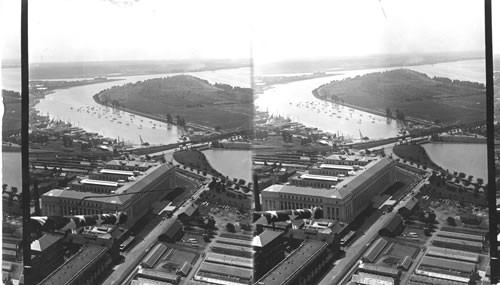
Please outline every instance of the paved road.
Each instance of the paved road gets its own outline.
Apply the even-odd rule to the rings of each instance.
[[[152,220],[145,228],[152,228],[151,231],[142,237],[138,236],[139,239],[134,247],[130,251],[125,254],[125,261],[116,267],[114,271],[109,275],[103,283],[105,285],[118,285],[125,281],[139,264],[157,240],[159,236],[177,220],[178,213],[182,213],[184,209],[191,205],[191,201],[188,200],[181,204],[176,212],[171,218],[160,221],[158,225],[155,225],[155,220]],[[191,197],[198,197],[206,188],[205,186],[198,189]]]
[[[337,261],[333,269],[320,281],[319,285],[324,285],[341,284],[341,282],[347,274],[361,257],[371,244],[378,236],[378,232],[390,219],[396,215],[402,203],[395,206],[392,212],[382,216],[360,237],[349,247],[345,250],[346,254],[344,258]],[[418,183],[402,200],[403,201],[412,197],[418,193],[427,180],[425,179]]]

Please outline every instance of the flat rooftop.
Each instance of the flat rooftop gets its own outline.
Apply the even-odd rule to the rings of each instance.
[[[135,181],[129,181],[121,183],[122,186],[115,190],[115,194],[128,193],[137,193],[148,187],[153,181],[166,174],[175,167],[165,164],[158,164],[148,169],[143,175],[137,176]],[[135,195],[127,195],[110,197],[106,194],[95,193],[91,192],[86,192],[71,190],[53,189],[42,195],[45,196],[80,200],[84,198],[87,201],[92,201],[109,203],[114,204],[122,204]],[[109,183],[117,183],[115,182],[105,181]],[[92,198],[87,198],[85,197],[92,196]]]
[[[205,260],[206,262],[223,264],[227,265],[231,265],[251,269],[253,269],[253,260],[252,258],[248,258],[228,255],[211,252],[207,252]]]
[[[339,178],[335,176],[320,175],[310,174],[303,174],[298,176],[301,179],[310,180],[327,181],[334,182],[338,182],[339,180]]]
[[[232,276],[243,279],[252,280],[253,276],[253,269],[241,268],[229,265],[225,265],[215,264],[205,262],[201,264],[198,273],[204,272],[209,273],[214,275],[227,276]]]
[[[348,176],[332,188],[318,188],[288,185],[283,185],[275,184],[270,186],[263,190],[263,192],[276,192],[286,194],[291,194],[307,196],[313,196],[325,198],[335,198],[340,199],[348,196],[351,192],[380,171],[394,163],[388,158],[378,159],[367,164],[364,169],[358,172],[357,176]]]
[[[43,285],[50,285],[48,284],[59,285],[68,284],[71,280],[79,275],[83,271],[88,267],[93,260],[98,258],[99,256],[107,251],[107,248],[99,246],[91,245],[88,244],[83,246],[79,251],[43,280],[38,284]]]
[[[109,181],[103,180],[85,179],[83,179],[79,182],[82,184],[93,185],[105,186],[112,187],[117,187],[120,185],[116,182]]]
[[[345,165],[327,164],[321,164],[320,163],[319,168],[330,169],[346,170],[350,171],[354,170],[354,167],[349,165]]]
[[[132,171],[119,170],[107,169],[102,169],[98,171],[100,172],[98,173],[105,174],[111,174],[127,176],[134,176],[134,172]]]
[[[325,160],[329,160],[348,161],[353,161],[351,162],[360,161],[370,161],[372,158],[364,156],[358,155],[345,155],[337,154],[333,154],[325,158]]]
[[[327,244],[323,242],[312,240],[305,240],[298,249],[297,249],[288,256],[260,279],[259,282],[263,282],[263,284],[270,285],[278,285],[283,284],[297,273],[301,274],[300,273],[300,268],[307,264],[311,260],[315,258],[316,256]]]

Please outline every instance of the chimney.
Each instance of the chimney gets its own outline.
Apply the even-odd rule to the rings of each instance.
[[[254,196],[255,204],[255,211],[261,211],[260,194],[258,183],[258,179],[256,174],[254,174],[253,177]]]

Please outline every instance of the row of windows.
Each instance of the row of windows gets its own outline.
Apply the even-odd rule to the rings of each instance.
[[[299,186],[305,187],[324,188],[329,188],[332,186],[337,184],[337,182],[322,182],[314,181],[298,180],[294,180],[294,185]]]
[[[118,187],[108,186],[88,185],[75,185],[74,188],[75,190],[80,191],[87,191],[95,193],[102,193],[109,194],[112,190],[116,190],[117,188]]]
[[[294,195],[284,194],[280,194],[280,198],[285,199],[295,200],[304,201],[314,202],[321,203],[322,200],[319,198],[312,197],[306,196]]]
[[[280,208],[284,210],[306,209],[310,209],[317,206],[321,206],[318,204],[314,204],[304,203],[294,202],[280,201]]]

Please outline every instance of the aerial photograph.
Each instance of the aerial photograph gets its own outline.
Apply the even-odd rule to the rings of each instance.
[[[498,254],[500,238],[491,241],[488,199],[486,63],[485,54],[485,3],[475,0],[335,0],[306,1],[182,0],[54,0],[29,2],[29,91],[29,137],[21,137],[21,82],[20,1],[4,0],[0,23],[5,27],[1,44],[2,132],[2,284],[59,284],[304,285],[360,284],[369,285],[434,285],[497,284],[499,275],[490,252]],[[500,207],[500,37],[493,42],[497,203]],[[29,202],[22,199],[21,143],[28,139],[29,145]],[[493,30],[500,30],[500,22],[493,21]],[[500,4],[492,9],[500,14]]]

